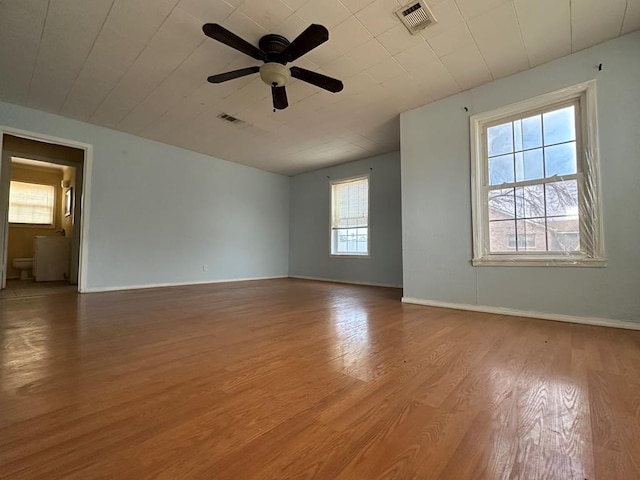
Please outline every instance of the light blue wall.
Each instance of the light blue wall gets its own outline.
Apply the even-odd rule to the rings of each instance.
[[[288,275],[289,178],[254,169],[112,130],[14,105],[0,102],[0,125],[90,144],[94,147],[89,210],[88,259],[87,288],[94,289],[151,285],[169,283],[189,283],[259,277],[284,276]],[[208,272],[203,272],[202,264],[208,264]]]
[[[560,314],[640,321],[640,64],[640,33],[634,33],[530,70],[405,113],[401,115],[404,295],[409,298],[472,305],[490,306]],[[469,116],[595,78],[597,78],[600,155],[605,239],[608,264],[606,268],[549,267],[474,267],[470,264],[472,249]],[[596,70],[599,63],[603,63],[603,71]]]
[[[299,175],[292,178],[290,185],[290,275],[395,286],[402,286],[400,152],[387,154]],[[342,258],[330,257],[330,215],[331,205],[330,182],[337,179],[357,176],[370,173],[370,258]]]

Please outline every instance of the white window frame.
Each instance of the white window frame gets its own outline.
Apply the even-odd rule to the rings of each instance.
[[[335,258],[348,258],[369,259],[371,256],[371,223],[370,200],[370,188],[371,186],[369,174],[364,174],[351,177],[338,179],[330,181],[330,202],[329,239],[329,247],[330,257]],[[333,222],[335,205],[334,202],[333,187],[339,184],[348,183],[362,180],[367,180],[367,254],[347,253],[334,253],[333,248]],[[364,227],[356,227],[360,229]]]
[[[10,180],[9,185],[14,182],[33,185],[50,187],[53,191],[52,223],[46,223],[46,224],[22,222],[7,222],[13,227],[30,228],[51,229],[55,228],[57,215],[56,207],[58,198],[57,199],[58,193],[55,185],[50,183],[24,180]],[[8,219],[11,206],[9,199],[7,214]]]
[[[598,267],[606,265],[602,220],[602,206],[600,188],[596,82],[593,80],[470,117],[471,151],[472,220],[473,226],[473,254],[472,265],[477,266],[591,266]],[[571,177],[578,179],[579,187],[580,216],[579,220],[581,232],[588,232],[592,245],[589,251],[571,252],[521,252],[491,253],[489,248],[488,175],[488,162],[486,140],[486,127],[536,114],[558,105],[578,101],[581,121],[576,126],[578,165],[578,174]],[[587,206],[585,202],[585,188],[589,186]],[[529,182],[537,184],[545,182],[536,180]],[[510,188],[512,184],[504,184],[506,188]],[[583,211],[588,211],[590,215],[584,215]],[[558,176],[560,180],[571,176],[562,177]]]

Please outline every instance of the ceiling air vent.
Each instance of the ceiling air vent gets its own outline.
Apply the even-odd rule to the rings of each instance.
[[[245,122],[233,116],[232,116],[225,113],[222,113],[217,117],[228,122],[236,124],[241,124]]]
[[[413,36],[421,30],[437,22],[429,8],[423,0],[418,0],[412,2],[401,8],[395,11],[395,13]]]

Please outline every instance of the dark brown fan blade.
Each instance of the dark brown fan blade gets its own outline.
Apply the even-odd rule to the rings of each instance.
[[[266,60],[267,56],[266,53],[246,41],[218,24],[206,23],[208,24],[203,25],[203,31],[207,36],[224,44],[241,52],[258,60]]]
[[[316,24],[312,24],[295,39],[291,43],[281,54],[283,59],[289,62],[293,61],[325,42],[329,39],[329,32],[324,26]]]
[[[221,83],[230,80],[238,78],[255,73],[259,72],[260,68],[261,67],[255,66],[246,68],[215,75],[208,77],[208,81],[211,83]]]
[[[285,87],[277,87],[273,86],[272,89],[273,105],[275,109],[282,110],[288,108],[288,101]]]
[[[335,93],[342,91],[344,87],[342,82],[336,79],[311,71],[297,67],[290,67],[291,76],[329,91]]]

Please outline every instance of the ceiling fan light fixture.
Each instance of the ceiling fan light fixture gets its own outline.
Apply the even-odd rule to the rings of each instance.
[[[289,106],[285,87],[292,77],[333,93],[341,92],[345,85],[340,81],[317,72],[294,66],[290,68],[286,67],[287,63],[293,62],[312,50],[329,40],[329,33],[326,27],[313,23],[291,42],[283,36],[275,34],[268,34],[261,37],[258,48],[228,30],[219,24],[208,23],[202,26],[205,35],[253,58],[264,62],[263,66],[252,66],[207,77],[208,82],[216,84],[258,73],[262,81],[271,87],[274,111],[285,109]]]
[[[291,77],[291,73],[288,67],[279,63],[274,62],[270,62],[260,66],[260,76],[263,82],[270,86],[283,87],[287,85]]]

